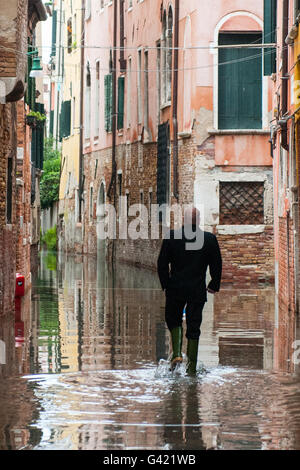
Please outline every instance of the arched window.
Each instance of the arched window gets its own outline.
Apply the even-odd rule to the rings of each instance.
[[[219,45],[228,46],[219,50],[219,61],[218,74],[219,78],[218,91],[218,123],[219,129],[260,129],[262,126],[262,54],[261,50],[252,48],[241,48],[227,47],[231,45],[258,43],[262,43],[262,33],[250,31],[233,33],[222,30],[219,34]]]
[[[167,102],[171,101],[172,91],[172,58],[173,36],[173,14],[171,6],[169,9],[168,16],[166,35],[166,47],[167,45],[166,54],[166,102]]]
[[[89,63],[87,64],[86,77],[85,100],[85,138],[88,139],[90,138],[90,126],[91,106],[91,78],[90,67]]]
[[[162,77],[161,92],[162,104],[165,104],[166,100],[166,36],[167,26],[166,11],[164,11],[163,16],[162,29],[161,50],[161,64],[162,70],[161,79]]]

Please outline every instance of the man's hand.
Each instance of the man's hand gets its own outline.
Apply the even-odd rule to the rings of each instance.
[[[207,291],[212,294],[215,294],[217,292],[209,288],[207,288]]]

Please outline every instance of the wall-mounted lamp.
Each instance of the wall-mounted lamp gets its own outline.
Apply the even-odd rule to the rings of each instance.
[[[33,61],[31,70],[29,76],[31,78],[36,78],[43,77],[43,69],[40,62],[40,58],[38,57],[33,57]],[[38,54],[38,50],[36,48],[35,50],[27,53],[27,55],[31,55]]]

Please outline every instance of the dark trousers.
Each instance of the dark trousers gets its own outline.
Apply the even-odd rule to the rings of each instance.
[[[176,327],[182,326],[183,310],[186,305],[186,322],[187,326],[186,337],[189,339],[199,339],[201,333],[200,328],[202,321],[202,312],[206,301],[193,296],[178,292],[177,290],[169,289],[166,292],[165,318],[167,326],[170,331]]]

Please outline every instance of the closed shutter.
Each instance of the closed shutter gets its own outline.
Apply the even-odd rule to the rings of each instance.
[[[123,77],[119,77],[118,80],[118,129],[123,129],[124,125],[124,94],[125,78]]]
[[[275,43],[276,41],[277,12],[277,0],[264,0],[264,43]],[[264,75],[270,75],[276,72],[276,47],[271,49],[264,49]]]
[[[53,11],[52,22],[52,47],[51,56],[55,56],[56,54],[56,44],[57,26],[57,10],[55,10]]]
[[[112,74],[107,74],[109,75],[105,75],[104,79],[105,97],[105,128],[106,132],[111,132],[112,128]]]
[[[36,168],[43,169],[44,144],[44,122],[41,126],[36,128],[36,157],[35,164]],[[41,114],[45,114],[45,111],[44,104],[40,103],[36,103],[36,111],[40,112]]]
[[[71,124],[71,100],[62,103],[61,107],[60,120],[60,140],[63,140],[62,139],[70,136]]]
[[[53,136],[54,126],[54,110],[51,110],[50,113],[50,118],[49,133],[52,137]]]
[[[225,48],[219,50],[219,65],[218,70],[219,74],[218,93],[218,123],[219,129],[260,129],[262,126],[262,53],[260,49],[244,48]],[[261,43],[262,35],[253,33],[239,34],[221,33],[219,39],[219,45]]]
[[[32,55],[28,55],[27,66],[27,75],[26,79],[27,83],[27,87],[25,100],[31,110],[35,110],[35,103],[36,87],[35,78],[32,78],[29,76],[31,71],[33,62],[33,58]],[[31,50],[30,46],[28,50]]]
[[[157,205],[165,204],[168,202],[169,192],[169,166],[170,162],[169,147],[169,126],[167,122],[158,126],[157,156]]]

